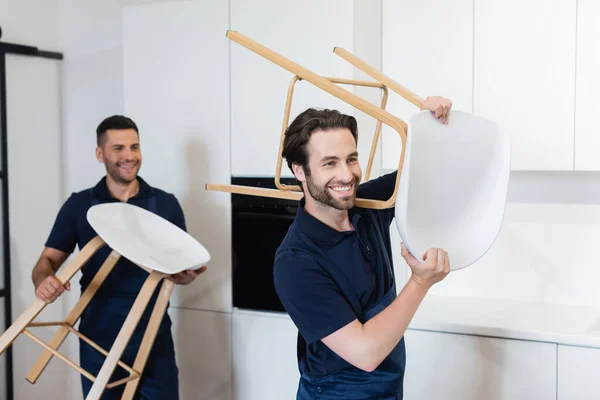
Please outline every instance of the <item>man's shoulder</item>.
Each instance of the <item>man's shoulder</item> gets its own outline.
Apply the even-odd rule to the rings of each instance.
[[[153,193],[158,198],[163,199],[167,201],[177,201],[177,198],[174,193],[169,192],[165,190],[156,187],[152,187]]]
[[[150,195],[155,197],[156,201],[160,208],[172,209],[181,208],[179,201],[174,193],[165,190],[154,186],[150,186],[151,193]]]
[[[165,190],[153,185],[140,176],[138,174],[137,178],[140,183],[140,190],[148,191],[159,199],[169,201],[176,201],[177,199],[174,193],[168,192],[170,191]]]
[[[91,204],[92,192],[94,188],[91,187],[78,191],[71,192],[71,193],[64,203],[66,207],[71,207],[76,208],[89,206]]]
[[[295,220],[294,220],[288,229],[282,241],[278,247],[275,254],[276,259],[287,252],[294,249],[295,245],[298,241],[300,232],[297,228],[297,224]]]
[[[294,220],[284,238],[276,251],[274,263],[275,268],[280,267],[283,265],[287,266],[291,264],[296,264],[298,263],[305,264],[308,260],[311,264],[318,265],[318,257],[312,245],[298,227]]]

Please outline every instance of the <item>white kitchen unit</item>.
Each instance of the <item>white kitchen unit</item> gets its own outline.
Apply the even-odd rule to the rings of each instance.
[[[137,123],[140,130],[140,140],[144,161],[140,174],[148,183],[175,195],[183,208],[189,233],[206,247],[212,256],[207,271],[193,285],[176,287],[170,303],[175,306],[224,312],[231,311],[231,210],[229,194],[204,190],[206,183],[230,183],[230,168],[229,105],[229,43],[225,35],[229,25],[229,3],[218,0],[195,0],[183,2],[171,2],[125,8],[123,41],[124,67],[124,93],[125,113]]]
[[[600,371],[600,349],[558,345],[558,393],[557,400],[595,400],[600,398],[600,379],[598,379],[598,371]]]
[[[596,376],[600,366],[600,308],[558,305],[536,302],[442,297],[429,295],[420,306],[405,335],[407,358],[404,386],[406,399],[485,400],[524,399],[596,399],[600,393],[600,385]],[[285,313],[257,312],[233,309],[233,378],[234,398],[238,400],[295,398],[299,375],[296,362],[296,328]]]
[[[413,330],[408,330],[405,336],[407,351],[407,361],[404,386],[405,398],[416,400],[436,399],[455,400],[513,400],[554,399],[556,388],[556,345],[554,344],[443,333]]]
[[[407,88],[424,98],[431,95],[439,95],[452,99],[454,109],[471,112],[473,107],[473,0],[459,0],[448,2],[433,0],[383,0],[382,27],[382,72]],[[382,163],[384,171],[397,169],[401,150],[401,141],[399,135],[389,127],[384,126],[382,148]],[[395,115],[406,121],[419,110],[416,106],[394,93],[390,91],[387,109]]]
[[[598,123],[598,117],[600,113],[600,65],[600,3],[596,0],[578,0],[577,11],[577,55],[576,88],[575,129],[575,170],[582,171],[600,171],[600,129]]]
[[[217,312],[170,308],[169,313],[173,321],[172,331],[179,371],[180,400],[232,400],[231,381],[231,314]]]
[[[497,122],[510,134],[512,149],[511,170],[537,170],[568,171],[573,170],[575,101],[576,0],[503,0],[476,0],[475,4],[474,27],[474,113]]]
[[[234,309],[233,316],[233,352],[234,356],[233,369],[233,391],[235,400],[272,400],[295,399],[300,375],[298,371],[296,356],[297,330],[290,318],[285,314],[247,311]]]
[[[333,48],[337,46],[353,52],[354,4],[345,0],[309,0],[301,3],[291,0],[231,0],[231,29],[245,35],[289,59],[323,76],[352,79],[354,67],[333,52]],[[237,43],[231,41],[231,171],[233,176],[274,176],[288,86],[294,75]],[[334,108],[349,114],[353,113],[352,107],[307,82],[297,82],[291,110],[290,121],[302,111],[309,107],[323,107]],[[282,172],[285,176],[293,176],[285,163]]]
[[[31,279],[31,271],[37,261],[54,223],[58,211],[63,203],[62,148],[62,123],[61,82],[62,68],[61,61],[8,54],[6,58],[7,124],[8,139],[9,214],[11,253],[11,279],[12,315],[14,320],[31,305],[35,294]],[[16,399],[49,398],[62,398],[70,369],[65,363],[57,360],[41,376],[37,385],[32,385],[23,379],[44,349],[21,334],[13,343],[14,394]],[[45,321],[55,321],[65,319],[66,313],[60,301],[42,310],[38,320]],[[44,340],[50,340],[54,328],[35,328],[34,333]],[[34,199],[40,199],[38,206],[32,207]]]

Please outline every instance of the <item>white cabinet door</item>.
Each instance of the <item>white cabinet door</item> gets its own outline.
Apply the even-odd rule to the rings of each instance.
[[[232,400],[231,379],[231,314],[216,312],[169,308],[169,314],[173,320],[172,334],[175,345],[176,357],[179,373],[180,400]]]
[[[573,170],[574,135],[576,12],[576,0],[476,0],[475,4],[474,53],[474,114],[497,121],[511,137],[512,153],[511,170]]]
[[[124,94],[125,112],[137,123],[140,130],[140,140],[144,161],[139,174],[152,185],[175,194],[183,208],[189,233],[204,245],[212,256],[207,270],[193,285],[176,288],[171,304],[184,307],[226,312],[231,311],[231,215],[230,194],[205,191],[205,183],[230,183],[229,98],[229,44],[225,36],[228,26],[228,3],[220,0],[196,0],[186,2],[171,2],[126,8],[124,14]]]
[[[577,42],[577,56],[575,126],[575,170],[600,170],[600,125],[598,121],[600,113],[600,4],[597,0],[578,0]]]
[[[556,399],[556,345],[551,344],[471,336],[422,331],[408,330],[405,336],[407,356],[406,370],[404,383],[405,391],[405,398],[414,400],[427,399],[462,400],[538,400]]]
[[[454,109],[472,112],[473,102],[473,0],[458,0],[445,2],[436,0],[383,0],[383,27],[382,31],[383,65],[382,69],[385,74],[424,98],[431,95],[440,95],[452,99]],[[397,169],[401,150],[401,141],[397,133],[384,125],[382,161],[384,170]],[[406,121],[420,109],[394,93],[390,93],[387,110]]]
[[[586,348],[558,345],[558,400],[595,400],[600,398],[600,381],[598,378],[598,371],[600,371],[600,349]]]
[[[62,66],[60,61],[9,54],[6,58],[6,96],[8,145],[9,218],[10,230],[12,315],[14,320],[30,306],[35,296],[31,278],[31,271],[36,262],[53,225],[57,214],[63,202],[62,137],[62,125],[61,82]],[[72,370],[62,361],[56,360],[42,374],[36,385],[32,385],[23,379],[44,349],[21,334],[13,344],[14,392],[16,399],[51,398],[63,398],[68,375]],[[63,298],[42,311],[37,321],[56,321],[66,318]],[[32,332],[47,341],[53,336],[54,328],[37,328]],[[78,292],[76,279],[72,281],[73,292]],[[0,380],[5,380],[5,376],[0,374]],[[0,392],[1,398],[7,392]]]
[[[280,315],[234,310],[233,317],[233,390],[235,400],[270,400],[295,399],[300,375],[298,371],[296,354],[297,330],[290,318],[284,314]]]
[[[231,0],[231,29],[245,35],[287,58],[320,75],[341,78],[352,78],[354,69],[352,65],[333,53],[333,48],[337,46],[353,52],[354,3],[343,0],[310,0],[299,2],[292,0]],[[274,176],[288,86],[294,75],[248,49],[231,41],[231,129],[232,145],[231,149],[232,171],[233,176]],[[352,107],[307,82],[297,82],[291,110],[290,121],[307,107],[334,108],[348,114],[354,113]],[[285,163],[282,172],[286,176],[293,176]],[[353,91],[351,86],[345,88]]]

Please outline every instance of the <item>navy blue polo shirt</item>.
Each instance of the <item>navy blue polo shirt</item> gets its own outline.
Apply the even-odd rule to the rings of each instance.
[[[348,211],[353,227],[352,231],[340,232],[326,225],[308,213],[304,208],[304,198],[300,203],[296,217],[276,253],[274,267],[274,284],[281,302],[295,324],[306,344],[311,345],[360,317],[390,289],[394,280],[389,228],[394,216],[394,208],[377,210],[355,207]],[[393,194],[397,173],[395,172],[361,184],[358,188],[356,197],[387,201]],[[331,365],[323,365],[321,373],[334,370],[342,361],[338,358],[331,358]],[[299,360],[303,355],[303,343],[299,341]],[[385,252],[390,264],[385,262]]]
[[[68,253],[72,253],[77,245],[80,250],[97,235],[87,220],[86,213],[93,204],[118,202],[121,201],[111,196],[106,185],[106,177],[103,177],[96,186],[71,195],[62,206],[56,218],[55,222],[45,246]],[[138,294],[147,277],[148,273],[122,256],[96,294],[93,300],[110,299],[116,297],[127,297],[134,299]],[[129,199],[128,203],[147,209],[170,221],[185,231],[186,225],[182,208],[174,195],[150,186],[138,175],[139,189],[137,194]],[[112,250],[107,246],[102,246],[82,268],[81,291],[85,290]]]

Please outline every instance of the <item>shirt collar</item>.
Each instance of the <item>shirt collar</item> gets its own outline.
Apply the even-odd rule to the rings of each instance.
[[[314,241],[329,245],[335,245],[348,236],[354,234],[356,231],[345,231],[341,232],[334,229],[325,224],[305,210],[305,200],[303,197],[299,202],[296,218],[296,223],[301,231]],[[355,229],[358,225],[358,221],[364,213],[363,209],[356,207],[349,210],[349,217]]]
[[[106,200],[110,200],[114,199],[108,190],[106,182],[106,176],[104,176],[96,185],[93,189],[94,193],[98,199]],[[154,193],[154,189],[141,177],[137,176],[139,183],[139,190],[137,194],[131,198],[133,199],[140,198],[146,198]]]

